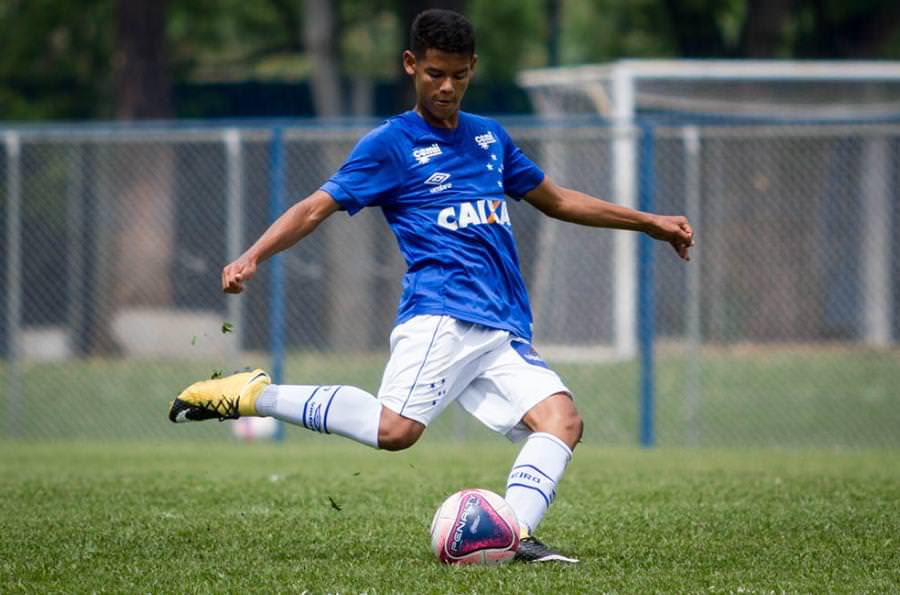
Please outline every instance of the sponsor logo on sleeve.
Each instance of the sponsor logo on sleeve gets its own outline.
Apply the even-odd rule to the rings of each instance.
[[[498,142],[491,131],[486,132],[486,133],[475,136],[475,142],[483,149],[487,150],[491,144]]]

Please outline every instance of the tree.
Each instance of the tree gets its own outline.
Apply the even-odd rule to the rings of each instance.
[[[119,119],[127,120],[171,117],[171,84],[166,43],[166,28],[167,0],[117,0],[115,6],[115,50],[113,58],[117,91],[116,114]]]
[[[101,263],[108,263],[109,268],[98,275],[98,331],[91,351],[105,351],[114,348],[111,328],[117,315],[131,308],[171,306],[173,292],[171,270],[175,243],[174,202],[175,154],[173,145],[164,143],[125,143],[104,149],[101,183],[106,192],[100,192],[102,218],[97,238]],[[120,120],[130,120],[171,117],[171,87],[166,46],[166,16],[167,4],[165,0],[117,0],[115,7],[115,39],[114,62],[116,86],[116,114]]]
[[[795,6],[795,0],[748,0],[746,14],[741,33],[738,54],[743,57],[752,58],[774,58],[779,56],[784,48],[786,35]]]
[[[494,83],[512,83],[517,72],[524,67],[536,67],[545,65],[547,60],[544,39],[549,37],[549,24],[544,19],[546,14],[539,2],[522,3],[517,0],[469,0],[467,15],[472,21],[476,31],[476,51],[480,58],[475,72],[479,80]]]
[[[332,0],[304,0],[304,18],[303,35],[306,51],[312,64],[311,75],[311,85],[316,115],[322,117],[333,117],[342,115],[342,95],[340,89],[340,72],[338,52],[339,27]]]
[[[900,58],[900,4],[895,0],[861,0],[857,2],[817,2],[813,0],[807,0],[803,3],[804,13],[812,15],[808,26],[798,32],[795,43],[797,54],[802,57],[871,59]]]
[[[106,0],[84,0],[74,3],[51,0],[7,0],[0,3],[0,37],[3,41],[3,50],[0,54],[0,117],[7,120],[24,120],[89,118],[109,113],[111,104],[109,56],[112,50],[112,5]]]

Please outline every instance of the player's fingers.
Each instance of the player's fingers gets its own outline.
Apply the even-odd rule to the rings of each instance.
[[[243,285],[242,280],[240,274],[232,274],[228,278],[224,287],[223,288],[225,292],[230,293],[240,293],[243,289]]]
[[[236,272],[233,266],[229,265],[223,270],[222,277],[222,290],[229,293],[236,293],[240,291],[241,281],[240,273]]]
[[[233,276],[234,276],[232,267],[228,266],[223,269],[222,276],[222,289],[226,291],[230,288],[233,282]]]

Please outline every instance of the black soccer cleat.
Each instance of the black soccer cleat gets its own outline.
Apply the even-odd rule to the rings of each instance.
[[[531,563],[546,562],[556,562],[566,564],[577,564],[579,560],[564,555],[552,549],[536,538],[532,536],[527,536],[520,540],[519,546],[514,558],[515,561]]]

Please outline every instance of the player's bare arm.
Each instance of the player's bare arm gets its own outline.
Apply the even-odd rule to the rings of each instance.
[[[646,233],[655,239],[670,243],[682,259],[689,260],[688,250],[693,244],[693,231],[686,217],[680,216],[659,215],[640,211],[605,201],[584,193],[554,184],[548,176],[543,181],[525,196],[526,200],[545,214],[560,220],[589,226],[638,231]]]
[[[317,190],[306,198],[295,204],[277,219],[249,249],[236,260],[224,267],[222,274],[222,289],[228,293],[239,293],[243,291],[245,282],[253,277],[259,264],[273,255],[289,248],[311,233],[322,221],[339,209],[338,203],[327,193],[321,190]]]

